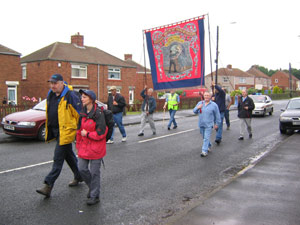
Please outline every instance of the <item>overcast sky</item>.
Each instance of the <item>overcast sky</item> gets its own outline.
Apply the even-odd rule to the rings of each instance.
[[[0,18],[1,23],[0,38],[0,44],[19,52],[25,56],[55,42],[70,43],[70,36],[78,32],[84,36],[84,45],[96,47],[124,60],[124,54],[133,54],[133,60],[143,65],[143,30],[176,22],[209,13],[212,46],[212,58],[215,59],[216,51],[216,30],[219,25],[219,68],[231,63],[234,68],[239,68],[245,71],[255,64],[261,65],[270,69],[287,69],[290,61],[293,68],[300,69],[300,21],[299,4],[297,0],[214,0],[99,0],[94,1],[90,0],[81,1],[75,0],[53,0],[49,1],[33,0],[12,0],[8,1],[2,0]],[[206,43],[206,74],[210,72],[210,65],[207,16],[205,21]],[[148,54],[146,49],[147,67],[149,68]],[[213,72],[216,66],[213,62]]]

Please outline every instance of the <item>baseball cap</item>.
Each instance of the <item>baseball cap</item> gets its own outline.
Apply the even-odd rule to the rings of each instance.
[[[52,82],[63,81],[63,78],[61,74],[53,74],[49,80],[48,81],[48,82]]]
[[[117,89],[116,86],[111,86],[109,90],[116,90]]]
[[[81,95],[84,94],[88,96],[95,102],[96,98],[96,94],[91,90],[84,90],[80,89],[79,92]]]

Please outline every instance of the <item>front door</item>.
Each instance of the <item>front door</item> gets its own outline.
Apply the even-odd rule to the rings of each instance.
[[[129,90],[129,104],[133,104],[134,100],[134,90]]]

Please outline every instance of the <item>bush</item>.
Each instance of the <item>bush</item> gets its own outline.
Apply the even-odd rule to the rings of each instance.
[[[274,86],[273,91],[274,94],[278,94],[280,90],[281,89],[277,86]]]
[[[249,95],[254,94],[252,93],[257,93],[257,90],[254,88],[249,88],[247,91]]]
[[[231,92],[230,96],[233,97],[237,95],[241,95],[242,94],[241,90],[235,90]]]

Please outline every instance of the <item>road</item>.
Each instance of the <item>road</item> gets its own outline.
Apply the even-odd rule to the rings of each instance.
[[[256,117],[252,120],[253,132],[253,139],[237,140],[239,136],[239,125],[236,111],[231,111],[230,115],[232,123],[230,130],[224,130],[222,143],[218,146],[213,144],[212,151],[208,157],[204,158],[200,157],[202,142],[197,125],[198,118],[196,116],[177,119],[178,129],[169,131],[166,128],[166,121],[156,122],[157,135],[153,136],[150,128],[146,126],[145,137],[138,137],[139,125],[126,126],[128,138],[127,143],[121,143],[121,137],[119,131],[116,132],[115,143],[107,146],[107,155],[105,159],[105,168],[101,168],[101,204],[90,207],[85,204],[87,189],[84,183],[74,188],[69,188],[67,184],[72,180],[72,174],[66,163],[55,185],[50,199],[45,199],[34,191],[43,185],[43,179],[50,170],[54,147],[54,143],[45,144],[34,140],[18,139],[9,137],[4,141],[0,141],[0,194],[1,200],[0,225],[27,224],[115,224],[167,224],[172,217],[177,216],[201,202],[211,192],[221,187],[233,176],[266,151],[270,151],[275,145],[284,140],[288,136],[279,134],[278,123],[280,109],[285,106],[287,101],[274,101],[275,111],[273,116]],[[216,136],[214,131],[212,139]]]

